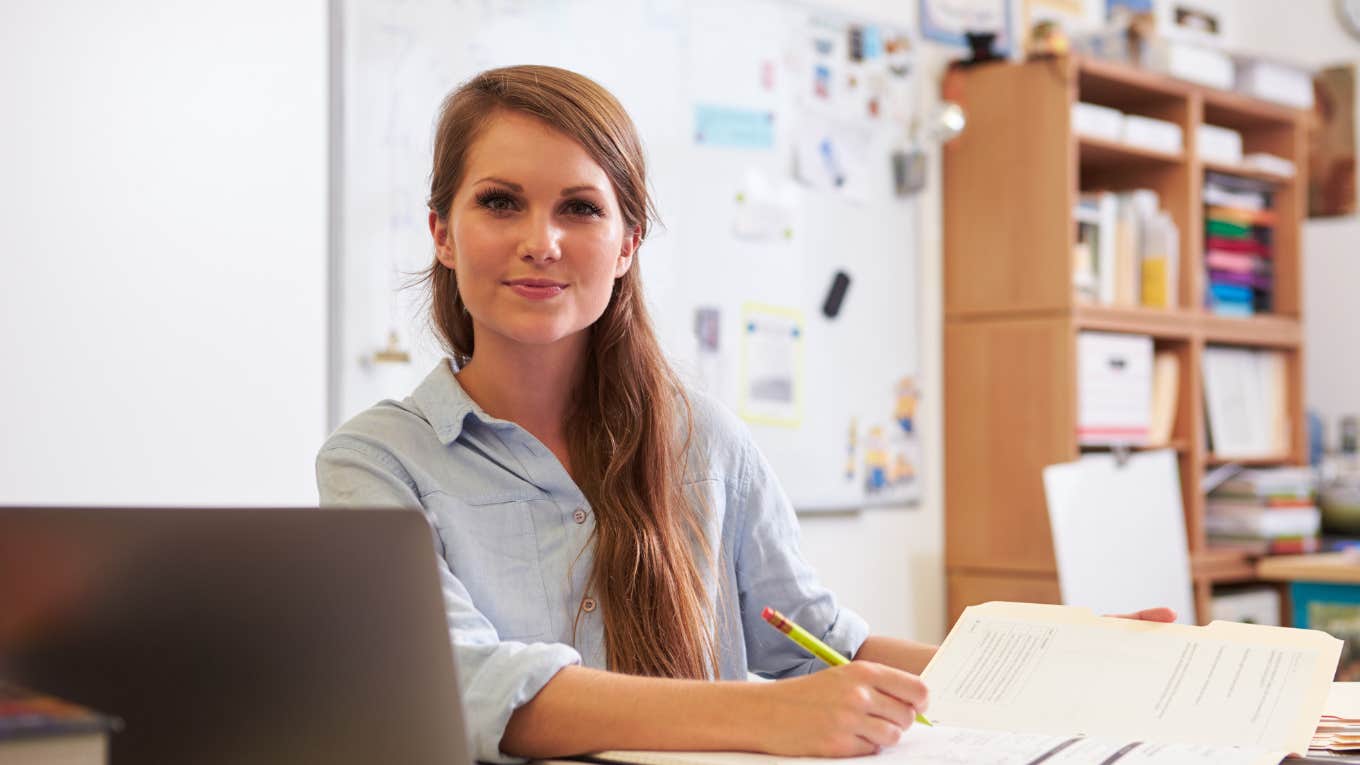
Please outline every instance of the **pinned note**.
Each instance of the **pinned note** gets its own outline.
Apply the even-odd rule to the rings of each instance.
[[[805,334],[802,313],[795,309],[749,303],[743,307],[741,393],[741,416],[749,421],[776,426],[795,427],[801,425],[803,392],[802,361]]]
[[[775,116],[773,112],[714,105],[699,104],[695,106],[695,144],[707,146],[767,150],[773,148],[775,139]]]

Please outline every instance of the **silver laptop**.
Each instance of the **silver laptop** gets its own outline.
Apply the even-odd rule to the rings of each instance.
[[[401,510],[0,508],[0,678],[121,718],[124,728],[112,736],[112,765],[136,763],[471,763],[438,579],[432,533],[421,513]]]

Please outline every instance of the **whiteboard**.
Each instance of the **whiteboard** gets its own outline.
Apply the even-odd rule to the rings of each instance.
[[[916,202],[894,185],[893,153],[910,148],[909,129],[918,97],[914,39],[904,30],[808,6],[756,0],[336,0],[333,23],[335,116],[332,139],[332,427],[383,398],[405,397],[443,355],[428,328],[419,288],[402,289],[433,257],[425,213],[434,120],[446,92],[484,68],[514,64],[547,64],[573,69],[597,80],[618,97],[640,130],[661,223],[639,250],[637,262],[663,347],[686,382],[728,404],[745,419],[797,510],[814,511],[908,504],[919,500],[921,456],[914,418],[918,374]],[[850,280],[834,318],[823,311],[839,272]],[[392,338],[409,363],[374,361]]]

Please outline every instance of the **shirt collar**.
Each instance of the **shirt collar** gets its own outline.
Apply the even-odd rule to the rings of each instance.
[[[500,424],[505,422],[489,415],[466,393],[459,383],[448,359],[442,359],[415,390],[411,398],[433,428],[437,438],[446,446],[456,441],[463,431],[466,419],[470,414],[486,424]]]

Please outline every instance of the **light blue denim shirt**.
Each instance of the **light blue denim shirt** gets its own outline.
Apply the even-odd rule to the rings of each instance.
[[[589,503],[553,454],[519,425],[487,415],[462,389],[448,363],[442,361],[408,399],[382,402],[350,420],[326,441],[317,458],[317,478],[323,507],[399,506],[422,509],[436,531],[443,591],[474,754],[481,761],[512,761],[498,747],[511,712],[531,699],[564,665],[607,668],[600,606],[585,588],[594,561],[589,543],[594,521]],[[715,600],[720,679],[746,679],[748,671],[774,678],[810,673],[824,666],[760,619],[763,606],[776,608],[847,656],[855,655],[869,628],[858,615],[839,606],[799,554],[797,523],[789,502],[745,426],[723,406],[698,393],[691,393],[694,429],[685,481],[705,499],[709,550],[717,549]],[[573,621],[579,606],[583,617],[573,636]]]

